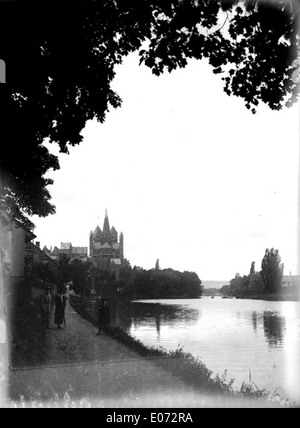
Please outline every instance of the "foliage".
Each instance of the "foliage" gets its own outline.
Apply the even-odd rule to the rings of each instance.
[[[95,267],[92,268],[92,273],[94,280],[94,285],[96,292],[98,296],[103,296],[107,297],[111,296],[116,296],[117,294],[116,276],[116,272],[115,271],[111,271],[105,270]]]
[[[237,276],[230,281],[230,285],[223,286],[220,291],[223,295],[243,298],[261,294],[261,293],[265,293],[265,289],[260,273],[253,273],[253,274],[241,276]]]
[[[262,260],[261,267],[261,271],[260,273],[267,292],[272,293],[272,292],[276,293],[280,291],[282,283],[282,279],[284,266],[281,262],[281,258],[278,251],[273,248],[270,250],[266,248],[265,254]]]
[[[265,293],[265,287],[261,276],[260,273],[256,272],[252,273],[254,274],[250,274],[249,283],[249,293],[250,295],[257,294]]]
[[[76,259],[70,262],[70,276],[72,283],[72,287],[76,294],[82,295],[84,291],[88,285],[88,281],[90,268],[90,264],[91,263]]]
[[[254,112],[260,101],[277,110],[296,101],[298,94],[298,84],[292,79],[297,68],[295,61],[299,53],[299,42],[297,31],[298,2],[280,0],[276,2],[224,0],[170,0],[162,2],[157,0],[81,0],[76,2],[55,0],[13,0],[0,3],[0,58],[5,61],[7,70],[7,84],[0,84],[1,129],[0,164],[0,208],[20,223],[28,222],[27,216],[35,215],[44,216],[55,212],[48,187],[53,181],[45,177],[46,171],[59,169],[58,157],[49,152],[43,143],[46,139],[58,145],[61,152],[68,153],[69,147],[79,144],[82,139],[81,132],[87,121],[94,118],[103,123],[108,111],[121,105],[121,99],[111,88],[115,65],[122,63],[122,58],[131,52],[139,50],[140,61],[150,68],[155,75],[186,66],[190,58],[208,59],[214,73],[223,75],[224,90],[227,94],[242,97],[247,107]]]
[[[260,399],[268,399],[270,392],[265,389],[260,389],[256,386],[254,382],[248,383],[243,382],[240,389],[239,394],[246,397],[256,397]]]
[[[33,263],[29,273],[30,277],[31,280],[36,282],[36,285],[39,281],[41,285],[50,284],[56,284],[58,280],[58,277],[57,270],[52,267],[47,263],[40,263],[34,262],[36,263]]]
[[[247,297],[272,294],[278,295],[281,290],[282,279],[284,266],[282,262],[278,250],[270,249],[272,250],[267,249],[261,263],[262,268],[260,272],[255,272],[255,265],[253,261],[251,265],[250,274],[242,277],[238,273],[230,282],[230,286],[223,286],[220,290],[223,295],[239,297]]]
[[[161,298],[184,297],[200,297],[202,294],[202,290],[201,281],[195,272],[181,272],[170,269],[157,270],[153,269],[149,270],[137,269],[135,268],[131,270],[130,275],[126,280],[125,287],[123,294],[131,298]]]
[[[71,266],[69,257],[65,254],[60,254],[59,258],[57,262],[58,270],[59,285],[62,285],[72,280]]]
[[[65,254],[61,254],[54,268],[47,263],[33,263],[33,264],[30,270],[30,280],[36,284],[44,285],[48,283],[55,285],[58,287],[62,286],[69,282],[72,282],[72,289],[78,294],[82,294],[87,289],[88,283],[88,278],[90,267],[90,263],[77,259],[70,261],[69,257]]]
[[[299,52],[299,43],[297,35],[297,16],[294,7],[299,7],[298,3],[282,1],[275,2],[257,1],[242,2],[234,1],[196,1],[182,0],[167,5],[157,12],[157,21],[154,25],[154,29],[149,48],[141,53],[141,59],[158,75],[165,69],[170,71],[178,67],[185,67],[189,58],[203,59],[207,57],[215,73],[222,73],[225,84],[224,91],[229,95],[241,96],[245,101],[246,107],[255,112],[256,107],[261,101],[267,104],[271,109],[281,109],[284,98],[288,95],[289,103],[295,101],[297,90],[297,85],[292,79],[292,72],[296,69],[292,65]]]

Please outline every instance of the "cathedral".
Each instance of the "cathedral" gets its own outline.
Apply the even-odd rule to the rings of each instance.
[[[89,239],[90,247],[90,257],[92,262],[95,267],[99,267],[101,269],[110,271],[115,270],[122,266],[124,258],[123,243],[124,238],[122,233],[121,233],[118,241],[118,233],[114,227],[110,228],[109,223],[108,214],[106,209],[104,221],[103,228],[102,231],[98,225],[93,233],[91,230]]]

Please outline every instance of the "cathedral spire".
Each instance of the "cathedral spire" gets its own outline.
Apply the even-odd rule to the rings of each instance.
[[[105,211],[105,215],[103,227],[103,234],[106,239],[109,239],[111,234],[110,231],[109,222],[107,212],[107,208]]]

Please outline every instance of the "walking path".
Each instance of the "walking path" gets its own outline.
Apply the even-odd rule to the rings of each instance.
[[[112,337],[102,335],[96,336],[97,329],[90,323],[78,315],[67,303],[66,312],[66,327],[61,330],[56,330],[55,326],[51,324],[51,329],[46,331],[46,341],[47,361],[44,366],[14,369],[9,370],[7,392],[9,405],[21,407],[102,407],[106,408],[127,407],[153,408],[162,407],[174,408],[207,407],[261,407],[263,403],[247,402],[240,400],[208,396],[195,390],[156,364],[154,359],[142,357],[134,351],[127,348]]]

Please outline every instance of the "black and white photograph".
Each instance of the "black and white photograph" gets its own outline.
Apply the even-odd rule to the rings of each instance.
[[[194,410],[205,408],[300,408],[300,68],[300,0],[0,0],[0,408],[106,408],[104,422],[154,423],[195,422]]]

